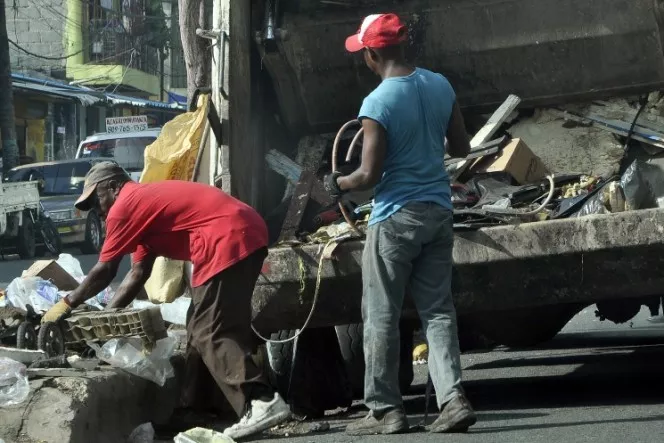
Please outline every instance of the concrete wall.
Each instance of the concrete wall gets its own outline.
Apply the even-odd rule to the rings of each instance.
[[[64,55],[64,40],[67,9],[65,0],[18,0],[6,2],[7,29],[9,38],[27,50],[36,54],[53,57],[60,57]],[[46,60],[31,56],[9,44],[12,71],[18,71],[27,69],[44,71],[49,74],[52,69],[58,70],[63,68],[66,60]],[[15,10],[12,3],[16,4]]]

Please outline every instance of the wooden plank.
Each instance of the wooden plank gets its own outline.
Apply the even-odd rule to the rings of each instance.
[[[514,112],[521,101],[518,96],[511,94],[491,116],[484,126],[482,127],[470,141],[471,151],[491,139],[491,138],[500,127],[510,116]],[[451,181],[457,180],[460,176],[472,162],[465,160],[456,164],[456,168],[451,174]]]
[[[471,149],[484,143],[490,140],[491,138],[500,127],[509,117],[519,104],[521,100],[518,96],[511,94],[507,98],[503,103],[492,115],[484,126],[476,134],[470,141]]]
[[[296,183],[300,178],[302,171],[302,167],[297,163],[281,152],[275,149],[271,149],[265,156],[265,160],[269,168],[286,178],[290,183]]]

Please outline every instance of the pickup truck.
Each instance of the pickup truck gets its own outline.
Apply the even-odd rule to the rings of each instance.
[[[38,190],[38,183],[33,181],[21,183],[0,182],[0,250],[3,254],[7,252],[17,253],[21,259],[30,259],[34,257],[36,252],[36,240],[37,236],[34,222],[37,218],[40,198]]]

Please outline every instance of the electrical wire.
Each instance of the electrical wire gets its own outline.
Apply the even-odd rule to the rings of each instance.
[[[133,63],[134,55],[138,52],[135,50],[133,51],[132,51],[130,56],[130,60],[124,71],[124,72],[121,78],[111,93],[115,93],[119,87],[123,82],[127,73],[131,67]]]
[[[41,59],[54,61],[65,60],[69,58],[73,57],[82,53],[86,49],[82,49],[74,53],[67,55],[58,57],[46,56],[37,54],[30,51],[24,48],[9,38],[7,38],[8,42],[19,50],[30,56]]]
[[[532,216],[537,214],[546,208],[552,199],[554,194],[555,188],[554,175],[548,175],[546,178],[548,179],[550,186],[549,192],[546,198],[542,204],[537,208],[533,210],[524,212],[511,208],[504,208],[506,209],[496,208],[486,209],[483,207],[482,209],[485,213],[490,214],[514,215],[519,216]]]

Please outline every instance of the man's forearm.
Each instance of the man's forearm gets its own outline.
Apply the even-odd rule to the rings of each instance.
[[[353,190],[360,191],[368,190],[374,187],[378,181],[368,173],[367,173],[361,169],[359,169],[346,176],[342,176],[337,179],[337,182],[341,190],[345,191],[349,191]]]
[[[117,270],[111,263],[98,262],[91,270],[81,284],[67,296],[67,300],[73,309],[83,303],[97,294],[107,287],[113,279]]]
[[[108,305],[107,308],[123,308],[129,305],[136,297],[145,283],[143,276],[138,274],[132,269],[126,276],[116,292],[113,298]]]

